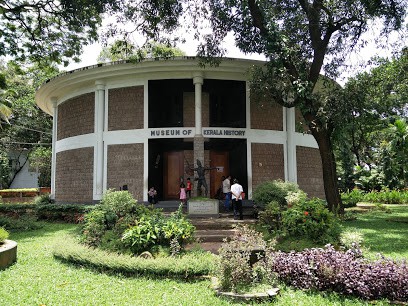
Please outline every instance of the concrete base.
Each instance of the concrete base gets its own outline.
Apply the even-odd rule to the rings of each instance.
[[[192,200],[190,199],[187,204],[187,212],[189,216],[204,216],[208,217],[213,216],[218,216],[219,214],[219,200],[214,199],[202,200]]]
[[[4,243],[0,245],[0,270],[4,269],[8,267],[14,263],[17,259],[17,244],[15,241],[9,240],[5,240],[5,242]]]

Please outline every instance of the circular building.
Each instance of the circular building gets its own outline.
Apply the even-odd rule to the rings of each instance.
[[[239,59],[224,59],[218,67],[201,67],[198,59],[193,57],[182,57],[168,60],[147,60],[137,63],[117,62],[92,66],[64,73],[48,81],[39,88],[36,95],[36,102],[41,109],[53,116],[52,196],[57,202],[88,203],[100,200],[107,189],[129,190],[138,201],[146,201],[149,187],[155,186],[160,201],[178,199],[180,181],[190,178],[196,188],[197,160],[205,167],[209,196],[213,197],[221,184],[221,177],[229,175],[239,180],[249,199],[255,187],[266,180],[280,179],[295,182],[311,196],[324,197],[322,166],[317,145],[313,137],[303,131],[297,132],[301,116],[295,109],[282,107],[272,101],[252,102],[249,88],[248,71],[251,66],[264,64],[259,61]]]

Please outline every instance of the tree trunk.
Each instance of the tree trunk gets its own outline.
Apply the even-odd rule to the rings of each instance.
[[[328,203],[329,210],[337,215],[344,213],[344,208],[342,204],[340,195],[338,187],[338,181],[336,171],[336,166],[334,154],[329,132],[325,129],[321,128],[317,130],[313,128],[312,133],[318,144],[320,154],[322,163],[323,173],[324,187],[326,199]]]

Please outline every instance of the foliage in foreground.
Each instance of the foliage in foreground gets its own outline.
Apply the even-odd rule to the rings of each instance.
[[[267,274],[264,270],[262,266],[258,264],[258,260],[263,257],[267,246],[263,237],[260,233],[245,226],[237,227],[237,233],[232,237],[231,241],[223,243],[219,251],[220,261],[216,274],[218,278],[220,289],[227,291],[240,291],[241,288],[257,284],[266,283],[271,283],[273,279],[266,279]]]
[[[78,265],[90,267],[99,271],[108,272],[121,273],[127,275],[155,275],[159,276],[189,278],[196,276],[208,275],[214,270],[217,262],[215,256],[206,252],[195,252],[187,253],[181,256],[149,258],[135,257],[115,253],[111,253],[95,248],[88,247],[80,244],[70,236],[66,236],[58,243],[54,246],[53,253],[54,257],[61,260]]]
[[[81,238],[82,242],[88,245],[112,251],[119,251],[125,253],[139,254],[145,251],[152,251],[155,247],[160,246],[172,247],[171,253],[177,253],[187,243],[193,240],[195,228],[185,217],[181,212],[181,208],[169,217],[164,216],[158,209],[149,208],[137,202],[128,191],[109,191],[103,197],[100,204],[84,216],[84,221]]]
[[[274,237],[287,239],[296,238],[305,238],[311,241],[321,243],[337,243],[340,232],[338,219],[328,210],[325,202],[319,199],[307,199],[306,195],[296,184],[279,180],[264,182],[254,190],[254,196],[256,203],[263,203],[264,210],[259,213],[259,225],[270,235]]]
[[[299,187],[296,183],[281,181],[283,180],[275,180],[271,181],[267,181],[257,186],[253,193],[253,199],[258,206],[263,209],[267,207],[269,203],[273,202],[277,202],[280,208],[285,209],[295,201],[299,201],[296,199],[305,199],[306,195]]]
[[[8,231],[2,227],[0,227],[0,244],[2,244],[7,238],[8,240],[9,235]]]
[[[4,216],[0,216],[0,227],[4,227],[8,229],[8,230],[12,232],[17,231],[22,231],[35,230],[43,227],[43,223],[37,222],[37,218],[32,216],[26,215],[24,215],[17,219],[9,217]]]
[[[320,248],[307,249],[301,252],[292,252],[288,253],[278,252],[272,252],[266,255],[266,265],[271,268],[272,273],[277,273],[279,279],[292,286],[301,289],[331,290],[342,294],[353,295],[365,299],[379,299],[386,298],[392,301],[408,301],[408,267],[406,262],[398,262],[384,258],[371,262],[362,258],[362,253],[360,249],[356,247],[345,252],[337,251],[331,246],[327,245],[324,249]]]

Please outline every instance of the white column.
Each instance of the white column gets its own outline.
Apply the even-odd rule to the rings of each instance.
[[[55,147],[57,139],[57,129],[58,115],[57,98],[55,97],[51,97],[51,101],[53,106],[53,116],[52,137],[52,153],[51,174],[51,191],[50,198],[54,200],[55,200],[55,189],[56,169],[56,154]]]
[[[247,137],[246,139],[247,145],[247,172],[248,188],[248,192],[247,199],[251,199],[252,197],[252,187],[253,182],[252,167],[252,145],[251,138]],[[251,115],[250,98],[250,86],[249,82],[246,82],[246,128],[248,132],[251,128],[251,118],[250,113]]]
[[[195,86],[195,126],[196,136],[198,135],[202,135],[202,93],[203,77],[202,73],[196,73],[193,78],[193,82]]]
[[[105,87],[104,83],[100,81],[95,82],[96,87],[95,94],[95,127],[94,127],[96,139],[96,144],[94,150],[94,185],[93,200],[101,200],[103,193],[104,163],[104,143],[103,139],[105,110]]]
[[[149,141],[148,137],[145,137],[144,144],[144,167],[143,194],[143,201],[147,201],[148,199],[147,194],[149,186],[148,185],[149,165],[149,158],[148,160],[149,154],[149,149],[148,144],[149,146]],[[144,86],[144,130],[147,132],[144,134],[148,135],[148,131],[149,125],[148,127],[149,112],[148,85],[148,81],[145,81]]]
[[[293,107],[291,108],[286,108],[286,124],[287,146],[287,159],[286,157],[287,165],[287,175],[288,181],[297,183],[297,170],[296,153],[295,130],[295,108]]]

